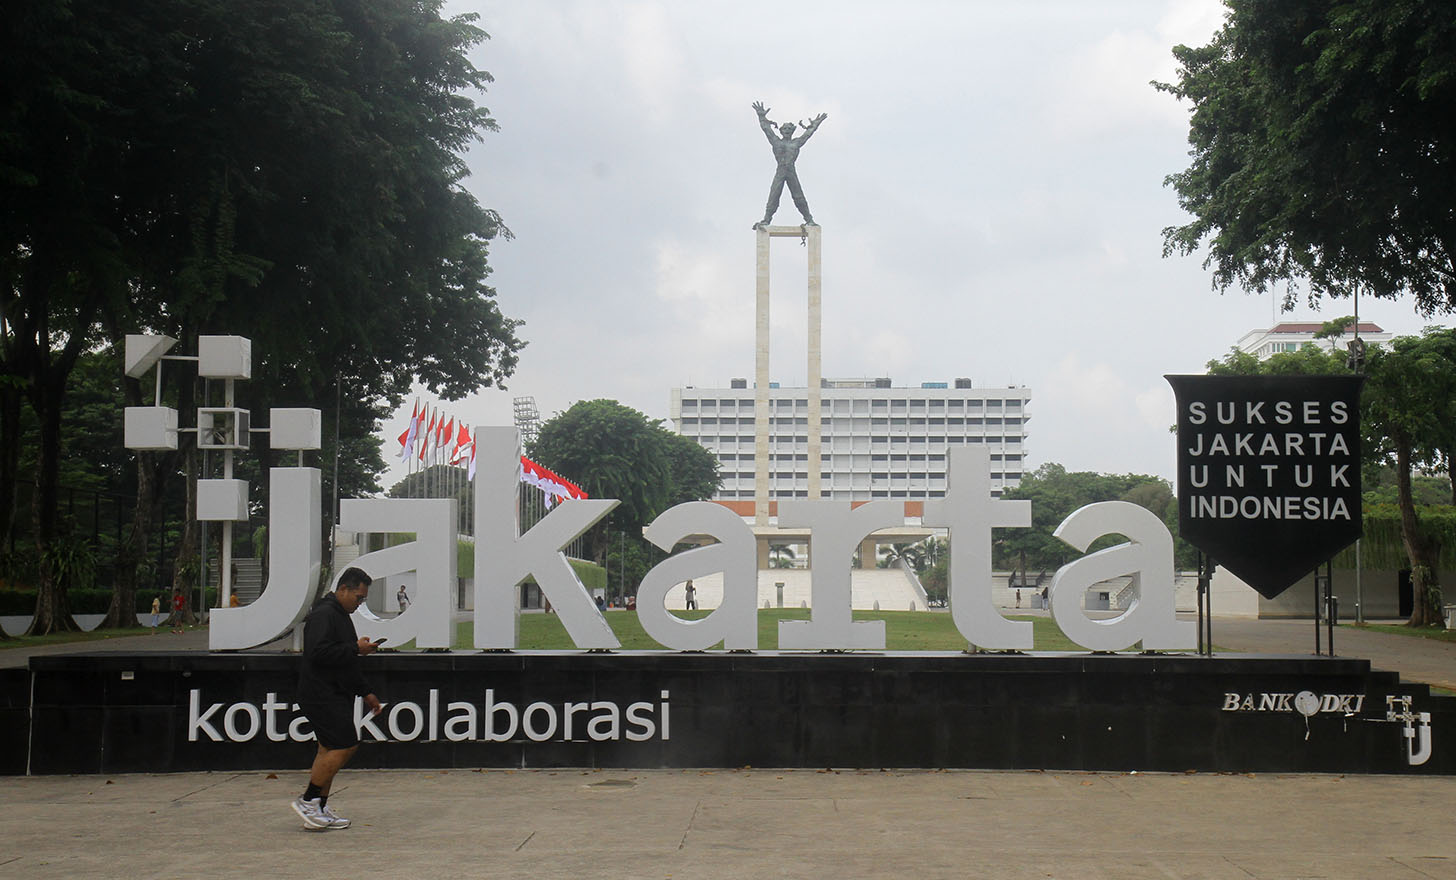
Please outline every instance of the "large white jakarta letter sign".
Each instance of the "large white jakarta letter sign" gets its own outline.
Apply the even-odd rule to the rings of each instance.
[[[925,501],[923,524],[949,529],[949,603],[953,622],[969,643],[978,647],[1003,650],[1030,650],[1033,646],[1033,630],[1030,621],[1010,621],[1001,616],[992,599],[992,564],[991,541],[993,527],[1029,527],[1032,523],[1030,501],[993,499],[990,494],[989,455],[983,447],[954,447],[949,450],[948,486],[945,498]]]
[[[308,611],[321,572],[321,533],[320,522],[321,482],[318,468],[271,468],[268,520],[269,556],[268,581],[259,599],[247,606],[219,608],[212,610],[208,646],[213,650],[239,650],[267,643],[282,636],[299,623]]]
[[[451,604],[457,577],[457,544],[458,500],[452,499],[380,499],[346,500],[341,502],[340,528],[363,533],[415,532],[417,540],[360,555],[353,563],[375,579],[413,570],[417,575],[414,598],[406,611],[392,618],[380,618],[362,604],[354,614],[357,633],[375,639],[385,637],[397,646],[414,639],[419,648],[448,648],[452,646]]]
[[[852,621],[851,561],[854,549],[871,532],[904,524],[903,505],[900,501],[871,501],[851,510],[845,502],[817,500],[779,501],[779,522],[788,526],[807,526],[811,528],[814,575],[811,585],[811,619],[807,621],[779,621],[779,647],[786,649],[861,649],[882,650],[886,647],[884,620]]]
[[[516,586],[532,575],[578,649],[619,648],[620,643],[561,550],[610,512],[619,502],[615,500],[581,499],[558,505],[525,534],[520,534],[518,506],[520,446],[517,428],[477,428],[475,587],[475,647],[483,649],[515,649],[519,609]]]
[[[1143,507],[1128,502],[1104,502],[1087,505],[1071,513],[1053,534],[1081,552],[1102,535],[1120,534],[1131,540],[1065,564],[1054,576],[1050,596],[1052,618],[1065,635],[1079,645],[1095,651],[1117,651],[1141,641],[1145,650],[1185,649],[1197,646],[1196,623],[1177,620],[1173,576],[1173,538],[1162,521]],[[1087,589],[1095,583],[1131,573],[1139,596],[1125,612],[1111,619],[1095,620],[1086,617],[1081,603]]]
[[[757,578],[754,535],[742,519],[725,507],[706,501],[682,503],[662,513],[644,531],[645,538],[669,553],[677,542],[698,534],[717,537],[718,543],[681,552],[656,565],[642,580],[637,593],[637,615],[645,633],[666,647],[678,650],[704,650],[722,641],[726,650],[751,650],[757,647]],[[720,606],[699,620],[681,619],[667,610],[664,603],[669,590],[683,581],[721,571],[723,575],[723,599]]]

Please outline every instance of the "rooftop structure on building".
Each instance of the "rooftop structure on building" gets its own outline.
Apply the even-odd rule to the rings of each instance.
[[[1024,470],[1030,390],[1024,386],[976,387],[968,378],[895,387],[889,378],[823,379],[820,389],[822,407],[820,497],[848,501],[899,499],[914,501],[945,496],[947,484],[947,453],[958,445],[984,445],[990,457],[993,494],[1018,486]],[[755,390],[746,379],[733,379],[727,388],[680,388],[671,390],[670,417],[675,431],[694,440],[718,457],[723,483],[714,499],[751,516],[755,497]],[[769,386],[769,497],[775,499],[809,497],[808,389]]]
[[[1279,353],[1297,351],[1305,345],[1312,344],[1344,350],[1349,342],[1356,337],[1356,328],[1352,326],[1343,333],[1333,338],[1317,339],[1315,335],[1323,329],[1324,324],[1319,322],[1281,322],[1270,328],[1250,330],[1237,343],[1238,350],[1256,355],[1261,361]],[[1367,345],[1390,342],[1394,335],[1372,322],[1359,322],[1358,335]]]

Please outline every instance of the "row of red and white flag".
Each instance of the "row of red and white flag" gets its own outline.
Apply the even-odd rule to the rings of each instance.
[[[408,426],[398,438],[401,448],[400,461],[408,461],[413,455],[421,462],[446,463],[452,465],[468,462],[468,478],[474,480],[476,465],[475,440],[470,430],[462,420],[457,426],[453,415],[447,418],[443,412],[427,403],[422,408],[417,398]],[[547,508],[567,499],[586,499],[588,495],[581,487],[521,455],[520,480],[545,492]]]
[[[589,496],[581,487],[521,455],[521,481],[540,489],[544,492],[548,510],[554,503],[570,499],[584,499]]]
[[[470,430],[462,420],[457,427],[453,415],[447,419],[443,412],[427,403],[422,408],[417,398],[408,426],[398,439],[401,446],[400,461],[407,461],[414,456],[421,462],[444,463],[454,465],[467,462],[469,478],[473,479],[475,471],[475,442]]]

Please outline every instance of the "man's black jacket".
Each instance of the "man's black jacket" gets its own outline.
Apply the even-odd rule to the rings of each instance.
[[[363,677],[358,649],[358,639],[352,620],[331,592],[317,601],[307,616],[304,625],[304,647],[297,694],[298,701],[321,701],[338,700],[371,693],[372,689]]]

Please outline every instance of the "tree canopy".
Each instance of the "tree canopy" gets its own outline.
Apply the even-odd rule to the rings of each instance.
[[[528,452],[534,460],[582,486],[593,497],[615,498],[622,502],[610,517],[612,526],[639,538],[642,528],[664,510],[680,502],[709,498],[720,484],[717,459],[692,440],[673,433],[643,413],[612,400],[599,399],[577,403],[542,424],[538,436]]]
[[[1381,467],[1393,473],[1403,541],[1417,598],[1410,623],[1430,626],[1441,619],[1442,594],[1435,562],[1440,553],[1434,534],[1423,527],[1415,496],[1414,479],[1416,470],[1446,470],[1449,481],[1452,454],[1456,447],[1456,331],[1433,326],[1421,336],[1398,337],[1385,346],[1373,346],[1367,353],[1360,407],[1362,450],[1366,473]],[[1208,365],[1210,374],[1249,375],[1331,374],[1351,371],[1346,356],[1310,344],[1295,352],[1279,353],[1264,361],[1237,350]]]
[[[1216,288],[1239,285],[1259,292],[1284,281],[1286,305],[1292,305],[1303,282],[1310,301],[1349,295],[1355,285],[1379,297],[1395,298],[1409,292],[1424,314],[1456,308],[1456,170],[1456,129],[1448,123],[1456,107],[1456,7],[1442,0],[1227,0],[1226,23],[1207,46],[1172,50],[1180,65],[1177,82],[1153,85],[1192,104],[1189,133],[1192,161],[1188,168],[1167,178],[1192,221],[1164,229],[1165,253],[1191,254],[1207,246]]]
[[[614,400],[580,401],[543,423],[535,441],[527,451],[534,460],[582,486],[593,497],[618,499],[621,503],[607,520],[587,535],[592,561],[608,566],[610,590],[632,595],[643,574],[667,555],[642,537],[642,528],[668,507],[688,501],[708,499],[720,486],[717,458],[692,440],[667,430],[661,422]]]
[[[1047,462],[1022,479],[1019,486],[1002,494],[1004,499],[1024,499],[1032,502],[1032,526],[1028,529],[998,529],[994,556],[998,567],[1019,569],[1024,555],[1027,570],[1054,570],[1080,553],[1053,536],[1055,529],[1071,513],[1081,507],[1096,502],[1121,500],[1139,504],[1167,522],[1171,508],[1176,527],[1176,506],[1170,485],[1160,477],[1134,474],[1114,475],[1086,472],[1069,472],[1060,464]],[[1092,545],[1088,552],[1118,543],[1114,537],[1104,537]]]
[[[498,217],[463,188],[465,148],[496,124],[475,98],[491,79],[468,60],[468,50],[486,38],[471,15],[441,18],[441,2],[361,4],[347,0],[168,0],[141,4],[98,0],[78,10],[69,0],[39,0],[15,11],[0,39],[0,76],[8,84],[0,105],[0,528],[9,524],[19,472],[18,410],[22,399],[36,415],[36,541],[44,545],[55,532],[54,504],[67,377],[82,353],[130,332],[162,332],[183,340],[178,353],[191,354],[200,333],[234,333],[254,340],[254,379],[241,385],[239,405],[258,411],[277,405],[315,405],[357,431],[372,432],[374,420],[419,381],[448,400],[501,381],[513,371],[521,344],[488,285],[488,243],[509,234]],[[383,469],[375,447],[355,443],[356,473]],[[41,571],[42,617],[63,616]],[[336,394],[350,403],[333,413]]]

